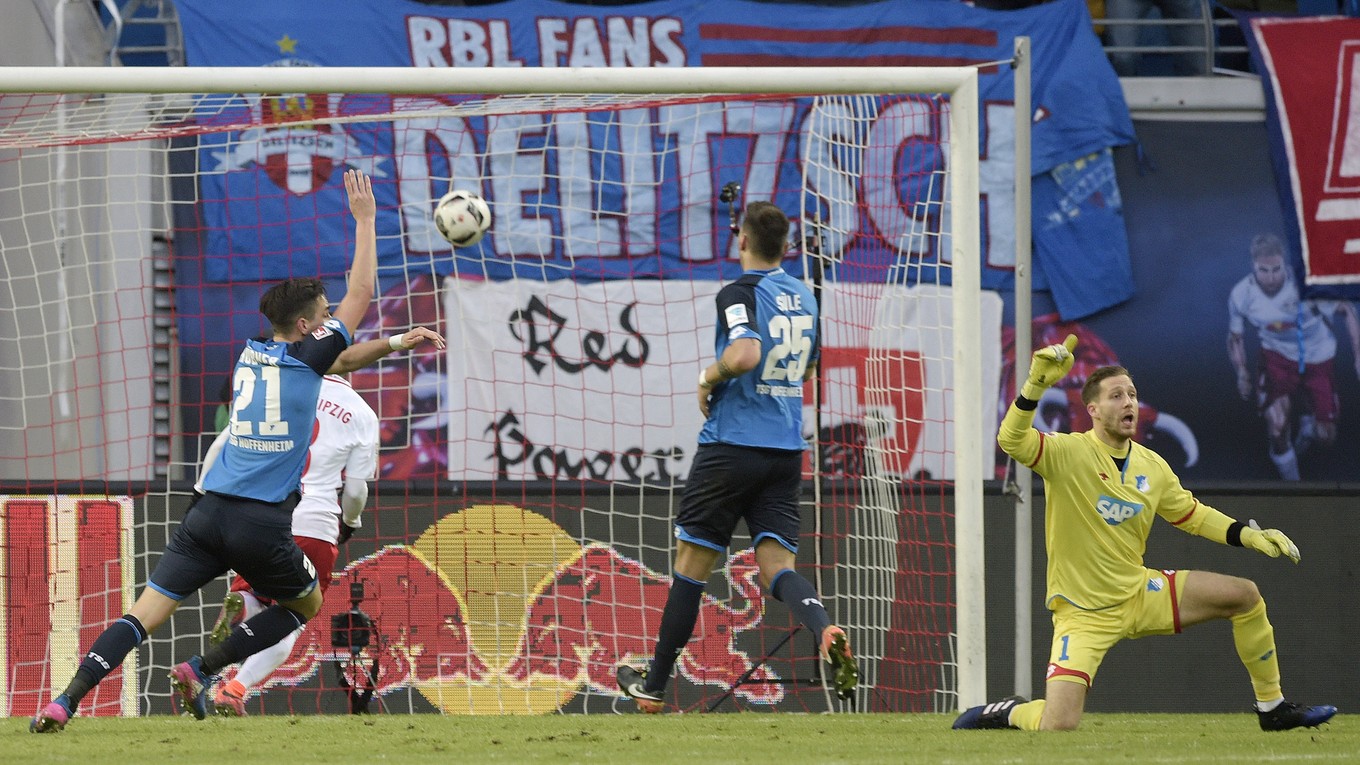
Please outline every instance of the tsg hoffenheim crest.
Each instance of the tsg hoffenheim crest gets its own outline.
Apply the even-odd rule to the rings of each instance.
[[[340,94],[318,93],[293,93],[269,95],[250,94],[244,96],[251,110],[252,122],[263,126],[248,129],[237,134],[224,151],[212,152],[219,165],[210,170],[225,172],[241,170],[252,164],[258,165],[276,185],[298,196],[308,195],[326,184],[339,167],[357,168],[374,177],[386,177],[379,165],[385,160],[372,156],[363,156],[356,142],[340,125],[324,122],[338,114]],[[310,65],[295,59],[286,59],[273,65],[298,66]]]

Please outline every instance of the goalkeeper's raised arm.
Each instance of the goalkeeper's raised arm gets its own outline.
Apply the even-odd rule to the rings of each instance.
[[[1077,335],[1069,334],[1063,343],[1050,345],[1040,349],[1033,354],[1028,377],[1021,389],[1020,395],[1010,408],[1001,425],[998,435],[998,443],[1006,453],[1028,467],[1034,467],[1042,451],[1042,436],[1031,427],[1037,406],[1045,391],[1064,377],[1070,372],[1075,358],[1073,353],[1077,344]]]

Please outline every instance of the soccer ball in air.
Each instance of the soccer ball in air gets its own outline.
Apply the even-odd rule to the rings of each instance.
[[[434,222],[441,235],[456,247],[465,247],[477,243],[491,226],[491,216],[488,204],[480,195],[466,190],[453,190],[441,198],[434,211]]]

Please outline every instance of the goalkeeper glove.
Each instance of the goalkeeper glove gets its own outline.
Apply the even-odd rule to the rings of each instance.
[[[1028,378],[1021,390],[1021,396],[1032,401],[1038,401],[1042,396],[1044,391],[1063,378],[1071,369],[1075,360],[1073,352],[1077,344],[1077,337],[1073,334],[1069,334],[1063,343],[1050,345],[1036,351],[1033,355]]]
[[[1240,539],[1244,547],[1248,547],[1273,558],[1284,555],[1297,564],[1300,560],[1300,553],[1296,545],[1282,532],[1276,529],[1268,529],[1262,530],[1255,520],[1251,520],[1248,526],[1241,531]]]

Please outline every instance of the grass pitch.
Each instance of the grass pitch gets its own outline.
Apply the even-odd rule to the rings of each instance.
[[[383,761],[398,763],[642,763],[652,765],[843,763],[926,763],[930,765],[992,763],[1051,765],[1061,763],[1360,763],[1360,718],[1342,716],[1320,729],[1270,733],[1260,732],[1254,715],[1088,714],[1077,732],[1041,734],[1012,731],[951,731],[952,716],[921,714],[820,715],[737,713],[732,714],[487,716],[386,715],[357,717],[323,716],[195,720],[163,716],[132,719],[76,718],[61,734],[30,735],[26,719],[10,718],[0,731],[0,763],[74,763],[78,765],[138,765],[175,761],[228,764],[294,765]]]

